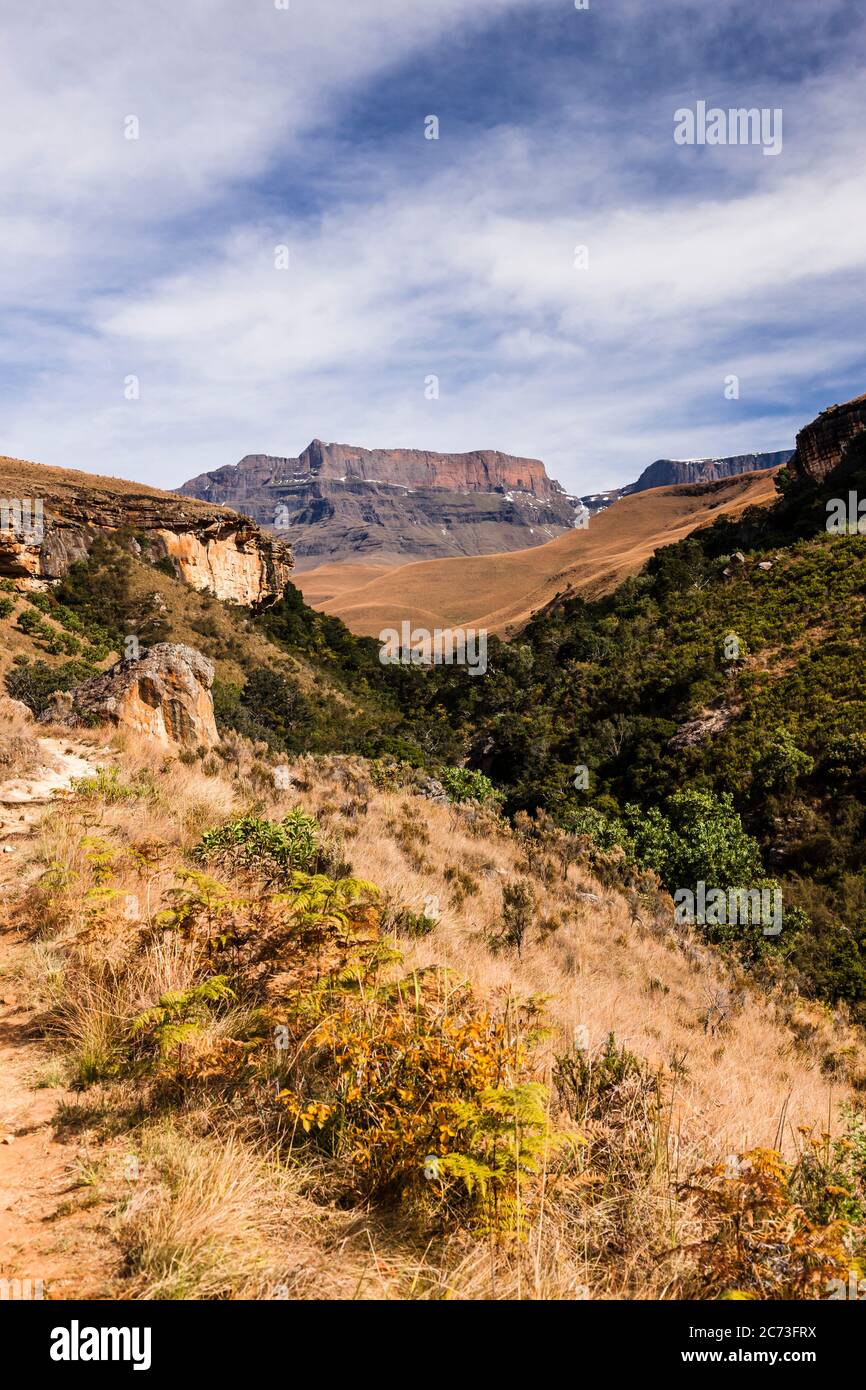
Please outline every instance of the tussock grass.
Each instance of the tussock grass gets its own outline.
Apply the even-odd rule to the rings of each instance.
[[[266,1224],[275,1218],[274,1184],[265,1167],[238,1138],[230,1135],[221,1141],[192,1138],[166,1124],[144,1134],[141,1147],[145,1171],[155,1174],[149,1182],[146,1178],[117,1219],[117,1236],[125,1254],[131,1282],[128,1295],[140,1299],[221,1299],[258,1296],[276,1276],[273,1247],[268,1244]]]
[[[295,805],[314,815],[357,874],[380,886],[390,942],[404,955],[403,971],[443,966],[493,1005],[511,999],[542,999],[549,1026],[534,1063],[554,1109],[568,1115],[585,1143],[585,1163],[571,1170],[544,1166],[522,1241],[487,1238],[465,1230],[422,1232],[408,1208],[349,1202],[333,1159],[293,1144],[287,1168],[273,1163],[274,1132],[264,1097],[180,1088],[169,1105],[155,1090],[144,1098],[162,1117],[129,1136],[141,1156],[143,1177],[117,1214],[115,1230],[125,1260],[121,1294],[137,1298],[615,1298],[675,1297],[686,1284],[700,1222],[679,1187],[694,1170],[756,1147],[778,1148],[794,1161],[802,1145],[798,1127],[840,1127],[840,1105],[857,1098],[850,1079],[866,1073],[863,1037],[842,1015],[795,997],[783,977],[753,983],[688,929],[675,930],[662,898],[640,902],[582,864],[553,865],[490,813],[426,801],[401,788],[377,789],[360,759],[303,757],[291,764],[293,784],[281,792],[265,774],[262,751],[233,736],[209,769],[119,737],[111,753],[125,785],[145,772],[153,791],[144,798],[84,798],[48,813],[22,867],[25,892],[20,910],[36,936],[23,974],[38,985],[52,1035],[80,1086],[110,1081],[123,1057],[131,1021],[170,993],[182,994],[211,970],[200,945],[159,929],[158,912],[204,830],[246,813],[280,820]],[[189,1060],[249,1031],[250,1005],[242,1001],[213,1011],[186,1053]],[[531,881],[537,905],[519,952],[502,943],[504,888]],[[134,1112],[127,1083],[102,1086],[99,1106]],[[573,1095],[562,1081],[563,1057],[590,1069]],[[399,926],[421,912],[436,924],[426,936],[402,934]],[[604,1061],[614,1034],[614,1062]]]

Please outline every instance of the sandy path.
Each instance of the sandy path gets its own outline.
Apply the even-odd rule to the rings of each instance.
[[[69,788],[70,780],[92,771],[97,761],[97,751],[62,738],[39,738],[45,762],[29,776],[10,779],[0,785],[0,977],[0,1298],[28,1296],[39,1298],[89,1297],[105,1285],[109,1241],[98,1229],[98,1216],[87,1200],[88,1152],[71,1127],[61,1132],[54,1123],[60,1106],[76,1100],[75,1093],[53,1083],[51,1050],[40,1035],[37,1015],[26,997],[26,984],[19,983],[15,969],[27,950],[26,935],[10,926],[2,899],[18,885],[23,841],[51,802]],[[7,1288],[3,1281],[22,1280],[22,1286]]]

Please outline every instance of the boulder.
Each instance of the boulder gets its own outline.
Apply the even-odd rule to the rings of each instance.
[[[212,746],[219,741],[210,691],[214,675],[213,665],[198,651],[184,644],[161,643],[143,651],[139,660],[123,659],[103,673],[85,682],[70,692],[56,694],[40,720],[72,726],[102,722],[113,723],[164,745]]]
[[[729,707],[724,705],[714,710],[705,710],[681,726],[669,741],[668,747],[675,751],[685,749],[701,744],[723,732],[734,718],[735,711]]]

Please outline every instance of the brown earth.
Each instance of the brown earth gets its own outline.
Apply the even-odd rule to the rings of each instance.
[[[89,1201],[90,1152],[72,1127],[62,1127],[58,1121],[63,1107],[74,1107],[77,1097],[55,1073],[55,1059],[40,1030],[38,1012],[18,971],[28,952],[28,928],[11,926],[4,911],[0,920],[0,1269],[0,1298],[100,1298],[118,1259],[105,1223],[105,1214]],[[20,888],[20,852],[46,809],[69,789],[71,779],[94,771],[96,749],[91,745],[46,735],[35,741],[37,765],[29,775],[9,779],[0,784],[0,903]]]
[[[340,617],[355,634],[373,636],[406,620],[431,628],[470,624],[504,636],[514,634],[537,612],[559,596],[580,593],[593,598],[612,590],[628,576],[638,572],[656,548],[673,543],[723,514],[737,516],[751,505],[767,505],[775,499],[774,469],[709,483],[654,489],[625,497],[592,518],[587,529],[573,529],[542,546],[504,554],[441,559],[402,565],[367,578],[368,565],[349,565],[342,580],[339,565],[328,565],[293,576],[310,605]]]

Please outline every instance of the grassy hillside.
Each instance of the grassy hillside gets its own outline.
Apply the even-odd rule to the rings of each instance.
[[[805,989],[850,1005],[866,1019],[866,891],[863,844],[866,827],[866,720],[861,645],[866,599],[866,537],[826,533],[826,498],[866,490],[864,449],[852,454],[849,475],[820,489],[800,487],[770,511],[757,510],[736,522],[726,519],[656,554],[642,573],[594,604],[577,599],[556,603],[533,620],[516,643],[495,648],[489,679],[468,686],[452,673],[437,673],[430,697],[449,708],[472,742],[472,757],[507,793],[510,810],[546,808],[564,825],[590,832],[659,870],[671,891],[701,878],[725,888],[772,879],[783,887],[787,926],[778,942],[757,943],[788,958]]]
[[[538,547],[502,554],[451,558],[412,563],[379,572],[365,565],[329,565],[300,574],[296,582],[312,604],[343,619],[355,633],[377,636],[382,629],[406,619],[430,628],[469,624],[506,637],[521,629],[534,613],[561,595],[580,593],[592,597],[608,592],[641,568],[659,544],[682,538],[722,513],[737,516],[747,507],[770,502],[775,495],[771,473],[764,472],[711,483],[658,489],[623,498],[594,518],[587,529],[573,529]]]
[[[117,543],[100,540],[87,561],[74,564],[66,578],[47,594],[18,595],[9,583],[0,601],[0,666],[8,693],[26,702],[39,714],[53,689],[68,689],[124,653],[131,637],[144,646],[161,641],[179,641],[196,647],[213,661],[216,675],[213,698],[219,723],[284,751],[358,752],[371,757],[389,756],[418,765],[454,761],[463,746],[434,702],[426,713],[416,710],[411,694],[417,674],[381,666],[375,641],[353,637],[339,619],[310,610],[292,585],[278,604],[259,615],[195,591],[175,577],[170,561],[150,565]]]
[[[0,963],[4,1001],[29,1000],[28,1038],[51,1040],[33,1075],[56,1104],[55,1133],[68,1146],[61,1194],[31,1239],[44,1248],[49,1296],[131,1298],[591,1298],[818,1297],[864,1253],[866,1190],[863,1125],[852,1106],[866,1071],[861,1040],[843,1021],[801,1001],[771,974],[751,978],[688,929],[672,930],[670,904],[654,879],[546,823],[514,825],[477,805],[434,805],[395,775],[354,757],[291,758],[289,789],[276,787],[276,760],[234,735],[208,757],[167,758],[164,751],[100,729],[75,738],[93,768],[0,866],[4,896],[19,935]]]
[[[16,836],[0,868],[7,923],[0,959],[4,1009],[28,999],[27,1038],[44,1053],[14,1065],[22,1106],[32,1075],[56,1101],[55,1134],[86,1156],[60,1204],[41,1218],[51,1294],[119,1298],[816,1298],[866,1260],[866,1173],[862,857],[866,724],[857,648],[866,592],[866,537],[828,537],[821,494],[803,492],[666,548],[612,596],[555,603],[509,645],[491,637],[487,674],[380,666],[377,645],[305,606],[297,589],[258,617],[193,593],[170,573],[104,542],[49,595],[0,594],[8,689],[38,710],[57,683],[73,683],[137,639],[189,641],[214,659],[221,745],[172,755],[122,732],[33,729],[17,711],[2,753]],[[700,879],[731,886],[779,881],[786,902],[781,937],[677,922],[670,891]],[[61,806],[22,804],[50,750],[89,765]]]

